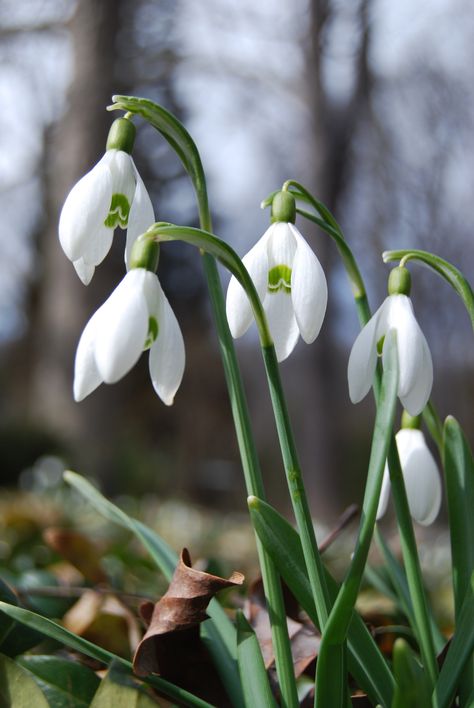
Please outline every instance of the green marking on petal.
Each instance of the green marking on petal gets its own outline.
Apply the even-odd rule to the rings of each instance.
[[[383,335],[377,343],[377,354],[380,356],[382,356],[383,348],[385,337],[385,335]]]
[[[159,327],[158,322],[154,316],[150,316],[148,326],[148,333],[145,342],[144,347],[144,351],[150,348],[154,342],[157,338],[159,333]]]
[[[277,265],[270,269],[268,273],[268,293],[275,293],[281,290],[287,293],[291,293],[291,274],[292,272],[290,267],[286,265]]]
[[[130,205],[126,196],[122,194],[118,193],[117,194],[113,194],[108,215],[104,222],[105,226],[112,228],[119,226],[123,229],[127,227],[130,209]]]

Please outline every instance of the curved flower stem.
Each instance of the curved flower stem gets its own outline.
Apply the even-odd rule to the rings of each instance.
[[[225,375],[248,495],[264,496],[263,483],[248,413],[248,408],[232,339],[226,319],[223,292],[214,257],[203,251],[203,263],[216,326]],[[127,96],[114,96],[110,110],[123,110],[133,115],[140,115],[164,137],[181,160],[193,184],[198,207],[201,229],[212,232],[212,223],[208,200],[205,174],[199,152],[191,136],[178,119],[163,107],[147,99]],[[293,668],[291,649],[286,620],[286,615],[280,579],[275,567],[256,535],[256,540],[264,588],[270,619],[276,666],[282,698],[282,705],[286,708],[293,708],[298,705],[298,700]]]
[[[265,497],[263,481],[251,426],[247,403],[234,346],[226,318],[224,296],[215,258],[206,252],[202,252],[202,258],[215,322],[237,439],[240,452],[247,494]],[[280,579],[274,563],[266,551],[257,534],[255,534],[257,550],[271,628],[277,674],[279,679],[283,707],[290,708],[298,706],[298,700],[293,668],[293,663],[283,595]],[[212,231],[212,224],[206,197],[199,205],[200,221],[203,229]]]
[[[323,630],[329,616],[330,602],[325,577],[325,573],[315,536],[314,527],[305,490],[293,435],[280,376],[278,363],[274,346],[262,345],[262,350],[282,455],[291,499],[301,541],[306,567],[320,625]]]
[[[208,253],[203,253],[203,260],[215,321],[237,438],[241,457],[247,494],[265,497],[264,487],[249,417],[248,408],[232,339],[228,327],[221,284],[215,261]],[[276,666],[282,697],[282,705],[289,708],[298,705],[291,650],[286,619],[286,613],[280,579],[274,564],[261,542],[257,534],[255,534],[260,567],[271,627]]]
[[[388,463],[406,573],[416,621],[416,631],[424,664],[433,685],[438,674],[433,640],[415,537],[394,435],[392,432],[388,455]],[[311,204],[320,216],[315,215],[297,207],[297,212],[315,223],[335,241],[348,276],[356,305],[361,328],[370,320],[371,313],[366,294],[365,285],[353,254],[345,239],[341,229],[326,207],[319,202],[302,186],[291,180],[286,184],[295,188],[294,195]],[[378,368],[374,382],[374,393],[377,406],[379,401],[381,378],[380,368]]]
[[[277,429],[290,495],[301,539],[306,565],[319,620],[323,628],[328,616],[330,607],[323,567],[315,536],[314,528],[304,487],[302,476],[280,376],[276,353],[268,326],[266,315],[252,280],[240,258],[230,246],[212,234],[199,229],[156,223],[141,238],[154,238],[159,241],[181,240],[207,251],[224,264],[239,281],[246,291],[257,323]]]

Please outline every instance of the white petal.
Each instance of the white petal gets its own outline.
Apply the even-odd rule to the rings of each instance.
[[[388,503],[390,491],[390,480],[388,466],[386,462],[383,478],[380,497],[377,511],[376,520],[378,520],[385,514]]]
[[[131,206],[136,185],[134,165],[132,158],[128,153],[120,150],[111,150],[108,151],[111,156],[110,168],[112,175],[113,182],[112,187],[112,194],[123,194]]]
[[[228,288],[226,302],[226,312],[230,330],[234,338],[242,336],[250,326],[253,316],[251,306],[244,290],[236,278],[232,276]],[[242,260],[249,273],[261,300],[263,300],[266,292],[268,280],[268,270],[267,241],[274,225],[272,225],[249,252],[244,256]]]
[[[82,259],[86,264],[96,266],[102,262],[108,253],[111,247],[114,233],[113,229],[109,228],[102,224],[88,240],[85,244],[82,255]]]
[[[438,514],[441,503],[441,482],[439,473],[436,463],[427,446],[423,434],[420,430],[403,429],[397,433],[396,437],[411,516],[421,525],[428,525],[432,523]]]
[[[422,357],[412,388],[403,396],[400,394],[401,401],[405,409],[412,415],[417,415],[422,412],[428,402],[431,393],[433,382],[433,368],[431,354],[425,338],[420,329],[420,339],[422,351]]]
[[[372,386],[377,360],[377,339],[379,327],[379,321],[384,311],[387,300],[386,300],[360,332],[355,341],[350,354],[348,365],[348,376],[349,392],[350,398],[353,403],[357,403],[364,398]]]
[[[279,291],[267,294],[264,303],[264,307],[267,315],[270,332],[274,341],[275,348],[278,361],[280,362],[287,358],[294,348],[299,337],[299,331],[294,312],[290,293],[280,289]]]
[[[422,355],[422,350],[419,338],[419,328],[414,317],[410,299],[404,294],[396,294],[388,297],[383,317],[384,323],[383,327],[385,335],[394,328],[397,333],[397,349],[399,368],[399,377],[398,392],[399,396],[404,396],[413,387],[416,374],[420,366]]]
[[[297,242],[289,224],[285,222],[275,222],[267,232],[268,236],[267,250],[268,256],[268,265],[269,269],[283,264],[291,269],[293,262],[297,247]]]
[[[111,202],[112,190],[112,177],[109,167],[110,158],[106,154],[95,167],[77,182],[69,194],[62,209],[59,222],[59,237],[62,248],[72,262],[81,258],[88,242],[102,225],[107,216]]]
[[[166,405],[172,405],[176,393],[180,385],[183,376],[185,364],[185,352],[183,339],[179,325],[168,301],[160,286],[158,285],[160,292],[158,316],[158,336],[150,350],[149,366],[151,379],[156,392]]]
[[[98,369],[105,382],[114,383],[124,376],[134,365],[138,360],[143,349],[148,331],[149,315],[144,289],[147,271],[143,269],[132,269],[127,274],[102,307],[103,313],[101,330],[97,332],[95,347],[95,356]]]
[[[138,172],[132,158],[132,165],[136,181],[136,186],[134,194],[128,222],[125,255],[125,263],[128,270],[131,250],[136,239],[142,234],[155,222],[155,218],[153,206],[147,190]]]
[[[305,240],[294,226],[289,225],[296,240],[297,248],[293,262],[291,284],[291,296],[298,326],[304,341],[308,343],[313,342],[319,333],[325,315],[327,303],[327,285],[324,272],[319,261]]]
[[[95,270],[95,266],[84,262],[83,257],[73,262],[73,264],[77,274],[83,283],[86,287],[91,281]]]
[[[101,326],[102,308],[99,308],[89,321],[84,330],[81,336],[78,346],[75,359],[74,384],[73,383],[74,400],[81,401],[99,386],[103,381],[96,364],[94,351],[96,335]]]

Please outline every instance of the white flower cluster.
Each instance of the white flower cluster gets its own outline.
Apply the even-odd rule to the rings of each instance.
[[[154,272],[138,267],[130,270],[108,299],[89,320],[80,339],[75,359],[74,398],[80,402],[103,382],[114,383],[124,376],[136,363],[143,350],[150,349],[149,368],[153,386],[165,404],[171,405],[183,375],[185,360],[184,342],[177,320]],[[103,261],[111,247],[114,231],[117,226],[127,230],[125,261],[129,268],[131,250],[137,238],[155,222],[154,210],[146,188],[129,153],[121,149],[110,148],[98,164],[73,187],[64,204],[59,220],[59,237],[63,250],[72,262],[81,280],[87,285],[92,278],[96,266]],[[119,130],[134,131],[130,121],[119,119]]]
[[[131,252],[136,239],[154,223],[155,217],[151,200],[130,154],[135,131],[130,121],[121,118],[111,128],[107,152],[96,166],[75,185],[67,197],[59,221],[59,241],[84,284],[88,284],[111,247],[114,231],[117,226],[127,230],[125,261],[129,270],[119,285],[88,322],[80,339],[75,360],[74,397],[80,402],[103,382],[115,383],[135,365],[143,350],[150,349],[149,369],[155,391],[167,405],[171,405],[182,380],[185,361],[184,343],[179,325],[154,271],[131,264]],[[280,192],[274,200],[272,210],[273,223],[243,260],[263,305],[279,362],[287,359],[301,335],[306,343],[314,342],[321,328],[327,305],[327,282],[320,262],[294,224],[295,211],[294,198],[287,192]],[[398,396],[410,415],[417,416],[427,404],[432,387],[433,371],[429,347],[414,316],[409,296],[409,272],[399,267],[397,277],[408,283],[408,287],[395,288],[363,329],[353,345],[348,364],[349,394],[353,402],[359,402],[371,389],[379,353],[384,358],[384,340],[392,330],[396,330],[399,373]],[[401,430],[397,439],[410,504],[415,518],[421,523],[430,523],[438,512],[441,494],[438,472],[419,430]],[[252,311],[247,295],[234,275],[228,287],[226,309],[230,331],[234,337],[241,337],[252,323]],[[379,508],[380,516],[387,505],[389,482],[386,472]]]

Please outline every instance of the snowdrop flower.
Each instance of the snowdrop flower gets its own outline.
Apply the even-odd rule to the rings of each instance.
[[[382,358],[384,337],[392,330],[397,332],[397,347],[399,372],[398,395],[405,409],[413,416],[418,415],[427,404],[431,391],[433,380],[433,371],[431,355],[425,338],[415,318],[411,301],[408,296],[410,287],[410,276],[406,268],[394,268],[389,277],[389,295],[371,319],[360,332],[351,350],[348,366],[349,393],[352,402],[357,403],[365,397],[372,385],[377,362],[378,351],[382,346]]]
[[[441,482],[439,472],[435,461],[426,443],[423,433],[417,429],[404,428],[397,433],[396,440],[410,511],[413,519],[422,525],[430,525],[438,515],[441,503]],[[390,489],[390,483],[388,467],[386,464],[377,514],[377,520],[381,518],[385,512],[387,507]]]
[[[137,362],[143,350],[150,349],[149,368],[152,382],[156,392],[166,405],[171,405],[182,380],[185,362],[184,343],[179,325],[155,273],[142,267],[131,269],[103,305],[99,308],[86,325],[78,345],[75,362],[74,399],[80,402],[102,383],[114,383],[123,377]]]
[[[86,286],[91,280],[96,266],[102,262],[111,247],[114,230],[117,226],[127,230],[126,259],[127,264],[133,243],[155,220],[154,213],[150,198],[131,156],[136,128],[131,121],[122,118],[114,121],[109,134],[106,153],[94,168],[78,181],[69,194],[62,209],[59,222],[59,236],[61,245],[68,258],[72,261],[77,273]]]
[[[312,343],[320,331],[327,305],[327,284],[321,264],[303,237],[294,225],[295,215],[294,197],[288,192],[281,192],[275,196],[272,207],[272,224],[256,244],[242,259],[253,281],[266,313],[271,334],[274,341],[278,362],[286,359],[294,348],[300,334],[306,343]],[[227,296],[226,308],[230,331],[235,338],[242,336],[248,329],[252,321],[252,311],[246,293],[234,275],[230,280]]]

